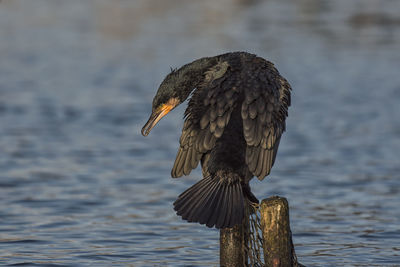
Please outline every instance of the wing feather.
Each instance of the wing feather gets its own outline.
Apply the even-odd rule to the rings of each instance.
[[[269,67],[267,71],[258,73],[259,83],[265,85],[251,89],[245,90],[245,97],[242,106],[241,114],[243,121],[243,127],[244,137],[247,143],[246,154],[246,163],[251,173],[256,176],[261,180],[269,174],[274,163],[278,149],[280,139],[281,135],[285,129],[285,121],[287,114],[287,110],[290,103],[290,86],[287,81],[280,76],[276,69]]]
[[[192,169],[196,168],[203,154],[213,149],[217,139],[223,135],[224,131],[230,120],[231,114],[235,106],[239,91],[235,88],[224,86],[223,79],[220,81],[215,81],[199,87],[193,94],[189,102],[187,110],[185,112],[186,116],[180,141],[180,145],[173,168],[171,172],[172,177],[180,177],[183,175],[188,175]]]

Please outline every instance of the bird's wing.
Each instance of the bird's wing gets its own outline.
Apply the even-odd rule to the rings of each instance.
[[[251,173],[256,176],[261,180],[269,174],[275,160],[280,140],[281,135],[285,129],[285,120],[287,116],[287,110],[290,103],[290,86],[288,82],[280,76],[278,72],[273,69],[263,72],[258,75],[258,82],[256,88],[246,89],[245,96],[242,106],[241,114],[243,121],[243,126],[244,136],[247,144],[246,153],[246,163]]]
[[[230,117],[238,96],[238,90],[234,87],[230,87],[226,84],[222,85],[224,79],[220,79],[204,85],[195,92],[190,100],[188,107],[185,113],[186,117],[180,139],[180,145],[171,174],[174,179],[183,175],[188,175],[192,169],[196,168],[203,154],[211,150],[215,145],[217,139],[221,137],[227,124],[229,123]]]

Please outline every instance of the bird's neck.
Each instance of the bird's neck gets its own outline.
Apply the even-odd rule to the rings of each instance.
[[[184,88],[180,88],[183,90],[183,99],[186,99],[190,94],[204,79],[205,72],[213,66],[217,64],[219,58],[215,57],[206,57],[194,61],[190,63],[183,66],[177,70],[176,69],[176,73],[180,78]]]

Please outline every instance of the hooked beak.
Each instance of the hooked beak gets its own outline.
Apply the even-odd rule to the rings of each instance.
[[[141,132],[143,136],[147,136],[154,127],[161,119],[163,117],[169,113],[178,103],[177,99],[173,98],[165,104],[162,105],[154,111],[152,113],[149,119],[144,126],[141,131]]]

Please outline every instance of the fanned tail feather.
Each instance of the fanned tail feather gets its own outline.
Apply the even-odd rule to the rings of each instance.
[[[209,227],[224,228],[230,228],[237,224],[241,224],[244,216],[244,195],[242,186],[239,178],[233,179],[227,179],[226,175],[223,177],[217,176],[207,176],[181,194],[174,203],[174,208],[178,215],[189,222],[197,222],[201,224],[205,224]]]

